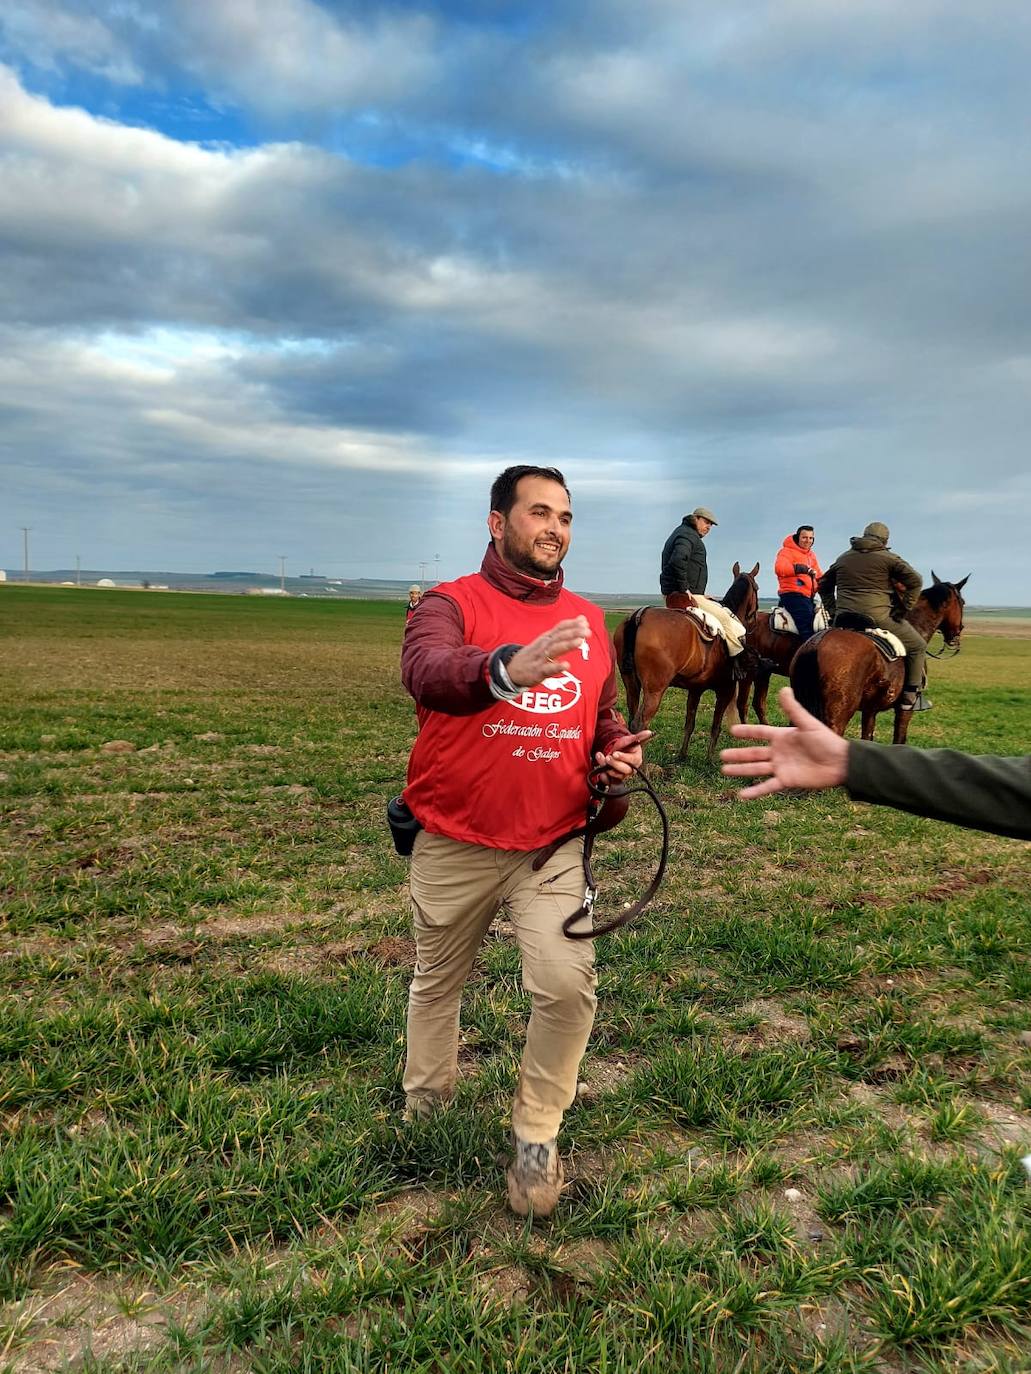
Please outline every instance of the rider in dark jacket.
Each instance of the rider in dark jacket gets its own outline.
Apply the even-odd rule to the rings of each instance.
[[[707,582],[707,560],[702,540],[717,522],[710,511],[703,507],[698,507],[683,519],[666,541],[661,555],[660,589],[664,596],[677,593],[705,594]]]

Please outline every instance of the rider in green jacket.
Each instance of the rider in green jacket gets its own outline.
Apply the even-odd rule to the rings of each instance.
[[[819,581],[819,591],[832,618],[838,611],[849,611],[868,616],[875,625],[896,635],[904,644],[906,651],[904,688],[899,704],[904,710],[929,709],[931,704],[921,693],[925,675],[926,641],[904,615],[915,606],[922,587],[922,578],[909,564],[888,547],[889,528],[881,522],[870,522],[860,536],[850,538],[850,549],[837,558]]]

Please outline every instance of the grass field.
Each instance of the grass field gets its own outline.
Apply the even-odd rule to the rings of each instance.
[[[404,1000],[411,960],[403,862],[392,855],[381,819],[384,801],[402,782],[414,715],[397,679],[400,606],[5,587],[0,593],[3,712],[0,776],[4,823],[0,952],[0,1369],[252,1370],[631,1371],[774,1374],[778,1371],[1027,1371],[1031,1361],[1031,1186],[1018,1158],[1031,1150],[1031,869],[1026,846],[824,796],[740,806],[704,755],[704,729],[686,766],[674,764],[684,697],[668,695],[650,754],[674,826],[669,880],[646,921],[600,943],[600,1009],[579,1099],[562,1134],[573,1180],[551,1224],[525,1227],[502,1208],[506,1119],[527,1011],[507,930],[492,931],[466,1001],[459,1101],[443,1118],[399,1125]],[[911,743],[1019,753],[1031,738],[1031,638],[969,635],[959,659],[932,666],[934,711],[913,721]],[[655,822],[643,810],[601,845],[604,912],[639,893],[655,860]]]

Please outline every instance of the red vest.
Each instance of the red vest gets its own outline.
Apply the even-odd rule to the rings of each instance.
[[[428,832],[497,849],[531,851],[584,823],[588,794],[586,783],[601,693],[611,668],[610,642],[601,609],[563,589],[553,604],[528,604],[506,595],[477,573],[434,588],[458,604],[463,616],[465,641],[489,652],[506,643],[527,644],[559,622],[580,615],[586,616],[593,631],[583,648],[565,655],[569,667],[510,701],[497,701],[473,715],[456,716],[418,706],[419,732],[409,762],[405,801]]]

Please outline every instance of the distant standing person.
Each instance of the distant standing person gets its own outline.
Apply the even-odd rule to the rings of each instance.
[[[905,616],[915,605],[922,587],[922,577],[912,567],[889,547],[890,531],[883,522],[868,523],[861,535],[850,538],[850,549],[837,558],[820,580],[818,587],[832,620],[836,612],[848,611],[867,616],[878,627],[894,634],[902,641],[906,651],[904,688],[897,705],[903,710],[927,710],[932,704],[923,694],[927,643]]]
[[[421,587],[417,584],[412,584],[409,589],[408,601],[406,608],[406,620],[410,617],[420,604],[422,597],[422,592]]]
[[[806,640],[813,634],[815,609],[814,600],[822,573],[816,556],[813,552],[815,537],[814,526],[801,524],[794,534],[786,536],[775,560],[774,570],[778,580],[779,603],[791,616],[801,639]]]
[[[586,820],[587,770],[597,762],[615,782],[641,763],[641,744],[651,733],[630,734],[618,711],[614,653],[601,610],[565,589],[561,567],[571,541],[572,509],[564,478],[557,469],[520,465],[502,471],[490,490],[490,541],[479,572],[433,586],[407,630],[402,651],[402,680],[417,703],[420,731],[410,758],[404,801],[422,828],[414,840],[410,887],[417,957],[409,994],[407,1055],[403,1081],[409,1116],[426,1117],[447,1104],[456,1083],[461,994],[485,934],[500,907],[511,922],[521,951],[523,985],[533,1000],[512,1112],[513,1160],[507,1176],[509,1204],[520,1215],[548,1216],[557,1203],[564,1177],[556,1140],[564,1113],[575,1097],[578,1071],[597,1009],[593,941],[566,939],[561,926],[584,899],[583,838],[568,838]],[[566,837],[547,858],[541,852]]]

